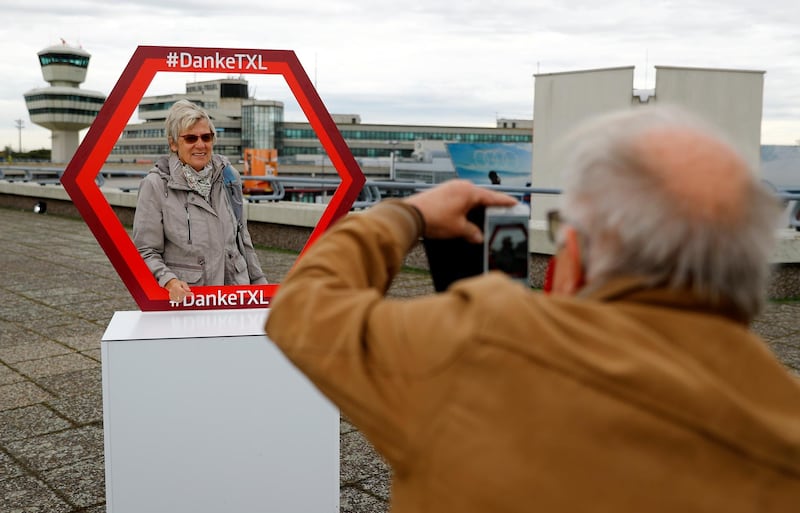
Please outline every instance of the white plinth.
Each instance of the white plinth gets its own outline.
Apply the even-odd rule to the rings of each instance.
[[[220,311],[156,312],[116,312],[102,340],[102,361],[107,511],[112,513],[207,512],[336,512],[339,506],[339,412],[292,366],[266,337],[263,330],[267,310],[226,310]]]

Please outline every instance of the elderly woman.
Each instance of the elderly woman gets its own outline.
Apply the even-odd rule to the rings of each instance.
[[[242,285],[267,283],[254,250],[244,217],[240,176],[225,157],[213,154],[215,128],[209,116],[204,110],[188,101],[180,99],[169,111],[165,125],[170,154],[159,159],[141,183],[133,226],[133,240],[140,254],[159,284],[168,290],[171,301],[179,302],[192,293],[189,287],[208,285]]]

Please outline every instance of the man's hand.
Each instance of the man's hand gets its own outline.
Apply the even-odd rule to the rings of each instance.
[[[418,209],[422,215],[426,224],[424,236],[431,238],[449,238],[462,237],[473,243],[480,243],[483,239],[481,228],[468,221],[466,215],[471,209],[477,206],[499,206],[510,207],[517,203],[516,199],[504,193],[481,188],[466,180],[451,180],[433,188],[411,196],[403,200]]]

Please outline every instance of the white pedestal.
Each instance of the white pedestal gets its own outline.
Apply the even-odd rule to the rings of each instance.
[[[267,310],[219,310],[174,312],[116,312],[101,342],[102,360],[107,511],[112,513],[241,512],[337,512],[339,507],[339,413],[275,347],[263,332]]]

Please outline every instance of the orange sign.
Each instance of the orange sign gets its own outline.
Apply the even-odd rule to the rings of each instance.
[[[278,172],[277,150],[273,149],[266,149],[244,148],[244,152],[243,188],[245,194],[251,194],[271,192],[272,188],[269,182],[260,180],[247,180],[246,176],[276,176]]]

